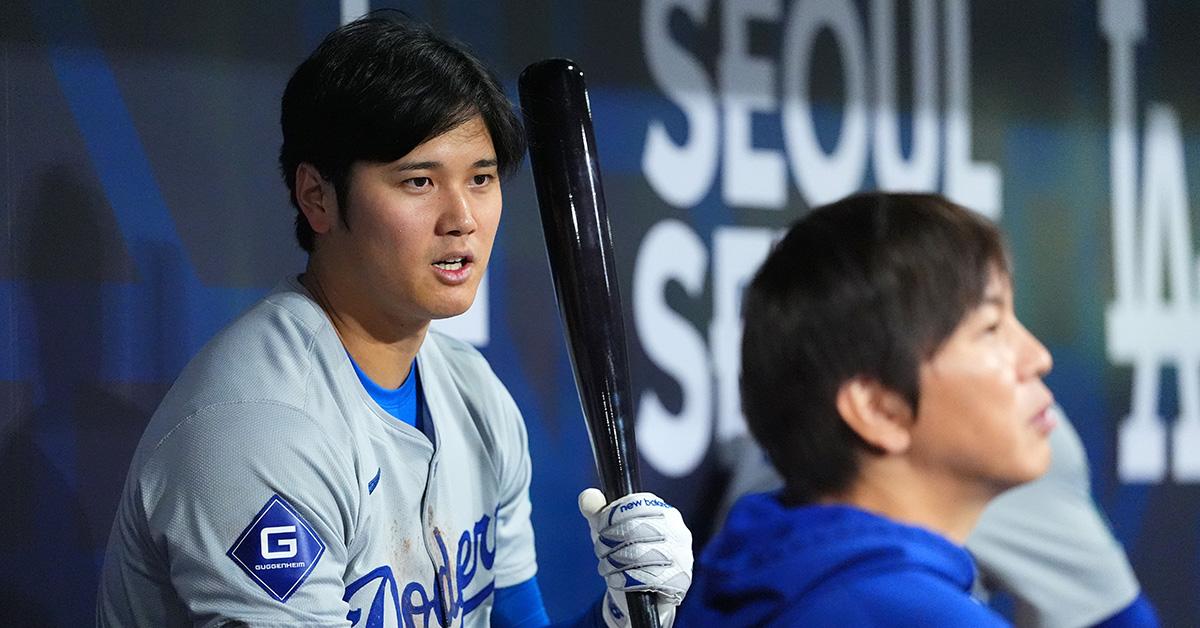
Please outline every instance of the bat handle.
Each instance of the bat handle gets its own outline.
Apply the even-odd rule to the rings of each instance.
[[[657,608],[656,593],[647,591],[626,592],[626,604],[631,628],[660,628],[661,624]],[[605,495],[606,500],[610,503],[616,499],[640,491],[639,480],[636,474],[622,476],[609,469],[601,469],[602,473],[601,481],[602,491]],[[604,474],[606,470],[610,472]]]
[[[626,593],[627,606],[630,614],[630,624],[632,628],[661,628],[655,598],[656,593],[639,591]]]
[[[631,628],[660,628],[661,624],[657,608],[656,593],[647,591],[626,592],[626,602]],[[635,474],[633,477],[615,478],[606,478],[602,480],[606,497],[610,502],[621,496],[631,494],[639,491],[638,480]]]

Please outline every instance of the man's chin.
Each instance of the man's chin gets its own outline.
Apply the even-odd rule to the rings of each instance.
[[[466,313],[470,308],[474,301],[470,301],[464,304],[446,304],[432,312],[431,320],[443,320],[456,317]]]
[[[1047,444],[1044,448],[1038,448],[1035,452],[1031,452],[1030,456],[1018,477],[1014,478],[1015,480],[1014,486],[1023,484],[1037,480],[1043,476],[1048,472],[1051,465],[1052,452]]]

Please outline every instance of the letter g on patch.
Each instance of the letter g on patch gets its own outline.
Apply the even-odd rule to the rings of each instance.
[[[295,557],[297,553],[297,541],[295,537],[296,525],[287,525],[285,526],[274,526],[262,528],[260,532],[260,554],[265,559],[283,559]],[[277,541],[278,546],[285,548],[281,550],[271,550],[271,540]],[[291,534],[291,538],[279,538],[285,534]]]

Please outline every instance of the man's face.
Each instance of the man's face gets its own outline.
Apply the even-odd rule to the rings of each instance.
[[[501,213],[502,199],[495,152],[489,132],[478,115],[467,122],[414,148],[410,153],[391,163],[355,162],[349,172],[346,205],[350,228],[338,221],[321,244],[321,254],[333,262],[343,283],[339,292],[357,294],[358,315],[385,321],[418,324],[463,313],[471,304],[488,262]]]
[[[992,270],[982,303],[968,313],[934,356],[921,364],[919,371],[919,407],[912,433],[912,460],[924,470],[955,485],[995,492],[1038,478],[1047,470],[1050,459],[1048,436],[1055,423],[1049,410],[1053,397],[1040,378],[1051,368],[1051,358],[1045,347],[1019,322],[1014,314],[1010,278]]]

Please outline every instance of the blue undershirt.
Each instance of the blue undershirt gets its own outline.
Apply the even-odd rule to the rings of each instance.
[[[367,376],[347,352],[355,372],[367,393],[377,404],[395,418],[411,426],[423,431],[423,394],[421,390],[419,374],[416,359],[413,360],[409,374],[399,388],[393,389],[383,388]]]
[[[495,590],[491,621],[492,628],[543,628],[549,626],[553,628],[606,628],[601,611],[602,598],[580,615],[569,621],[551,624],[545,609],[537,578],[535,576],[519,584]]]
[[[536,576],[514,586],[495,589],[491,621],[492,628],[540,628],[550,625]]]
[[[1157,628],[1160,624],[1155,610],[1143,592],[1129,605],[1114,615],[1097,624],[1095,628]]]

